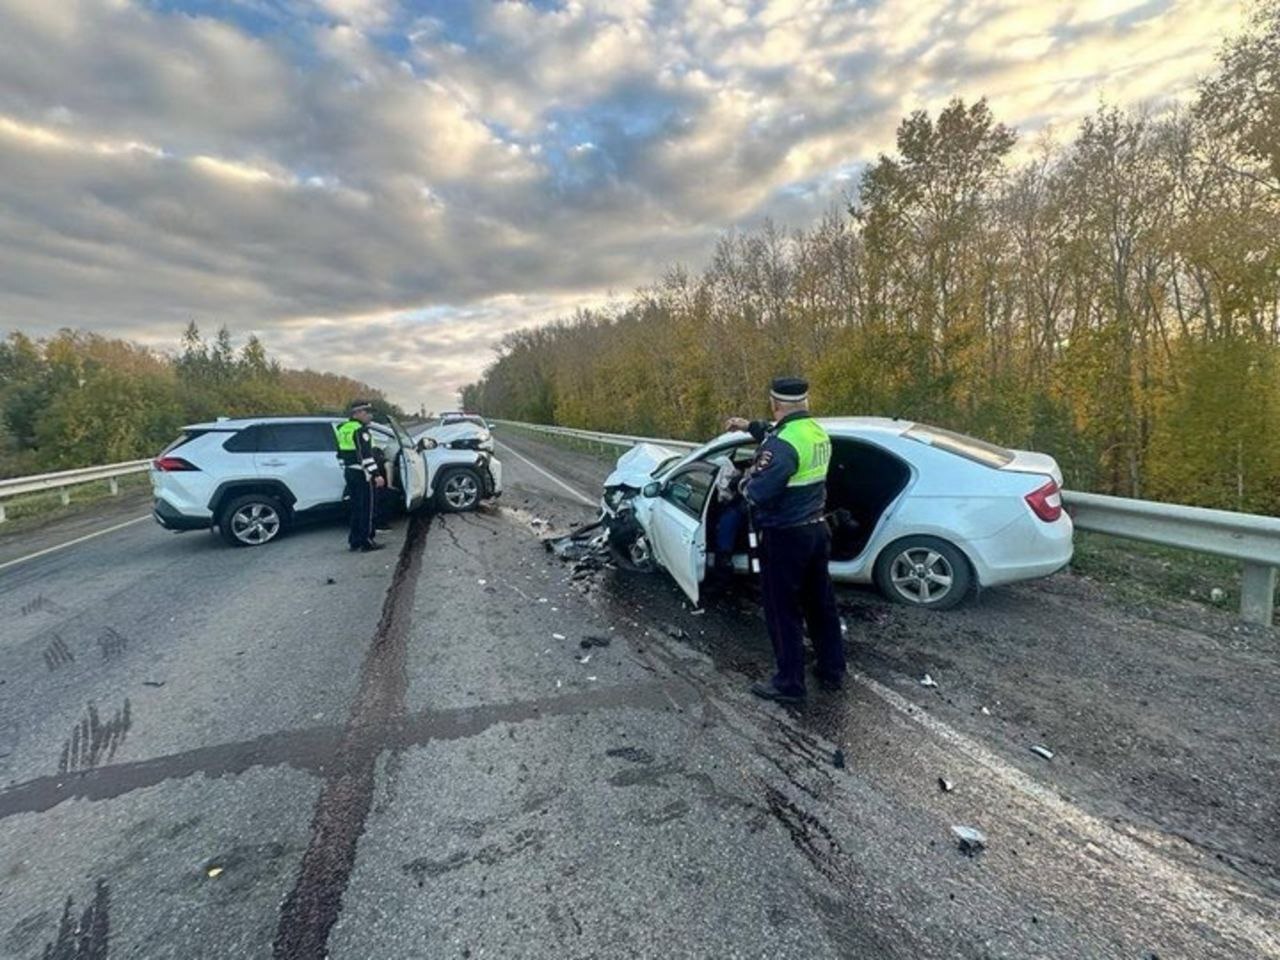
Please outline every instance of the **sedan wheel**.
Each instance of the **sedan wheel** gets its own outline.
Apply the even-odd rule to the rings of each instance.
[[[246,546],[256,546],[264,544],[275,538],[280,531],[282,524],[279,512],[273,505],[263,502],[250,502],[242,505],[229,514],[228,522],[231,535],[237,542]]]
[[[951,608],[960,603],[970,592],[973,578],[967,559],[952,545],[934,537],[918,536],[906,538],[888,547],[875,564],[875,577],[877,584],[890,599],[909,605],[941,609]]]
[[[903,551],[893,560],[891,568],[891,579],[895,588],[904,598],[914,603],[926,604],[942,600],[952,589],[954,578],[953,569],[942,554],[925,548],[916,548]]]

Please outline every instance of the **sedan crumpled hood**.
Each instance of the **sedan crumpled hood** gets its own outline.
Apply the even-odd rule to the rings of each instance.
[[[680,451],[647,442],[643,442],[630,449],[618,459],[615,469],[605,481],[605,487],[628,486],[637,489],[643,488],[652,478],[652,472],[658,465],[674,456],[678,456]]]

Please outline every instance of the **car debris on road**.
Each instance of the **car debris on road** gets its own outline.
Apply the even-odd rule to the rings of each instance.
[[[956,838],[960,851],[972,858],[987,847],[987,837],[982,831],[975,828],[963,825],[953,825],[950,829]]]
[[[1054,756],[1054,753],[1046,747],[1042,745],[1034,745],[1030,747],[1030,751],[1046,760],[1052,760]]]

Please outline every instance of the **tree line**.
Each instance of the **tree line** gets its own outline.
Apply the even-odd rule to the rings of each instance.
[[[209,341],[193,322],[185,329],[178,352],[169,355],[128,341],[67,329],[47,338],[36,340],[16,330],[0,343],[0,478],[153,456],[177,435],[183,424],[230,417],[270,414],[340,414],[354,397],[372,399],[379,413],[401,414],[379,391],[365,383],[337,374],[284,368],[270,356],[261,341],[253,335],[237,350],[225,326]]]
[[[1017,134],[994,117],[986,102],[953,101],[935,116],[917,111],[900,122],[893,155],[882,155],[861,174],[855,198],[804,229],[785,230],[774,224],[722,237],[704,270],[676,267],[620,305],[510,334],[479,381],[463,389],[462,403],[492,416],[690,439],[714,436],[725,414],[762,412],[765,385],[773,375],[800,371],[811,379],[818,413],[885,415],[949,426],[1005,444],[1050,452],[1059,459],[1073,488],[1271,513],[1280,512],[1280,5],[1258,6],[1246,31],[1223,46],[1215,72],[1200,83],[1194,103],[1155,114],[1103,105],[1064,143],[1042,137],[1013,161]]]

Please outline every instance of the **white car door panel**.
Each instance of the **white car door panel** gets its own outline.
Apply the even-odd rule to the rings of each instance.
[[[698,604],[700,584],[705,567],[706,540],[705,521],[707,505],[714,488],[715,467],[701,464],[679,472],[663,484],[662,493],[653,500],[649,521],[649,540],[655,557],[670,574],[693,603]]]
[[[414,442],[400,424],[393,418],[388,419],[400,445],[398,456],[399,472],[403,489],[406,510],[412,512],[421,506],[428,494],[429,482],[426,463],[423,457],[419,455]]]

